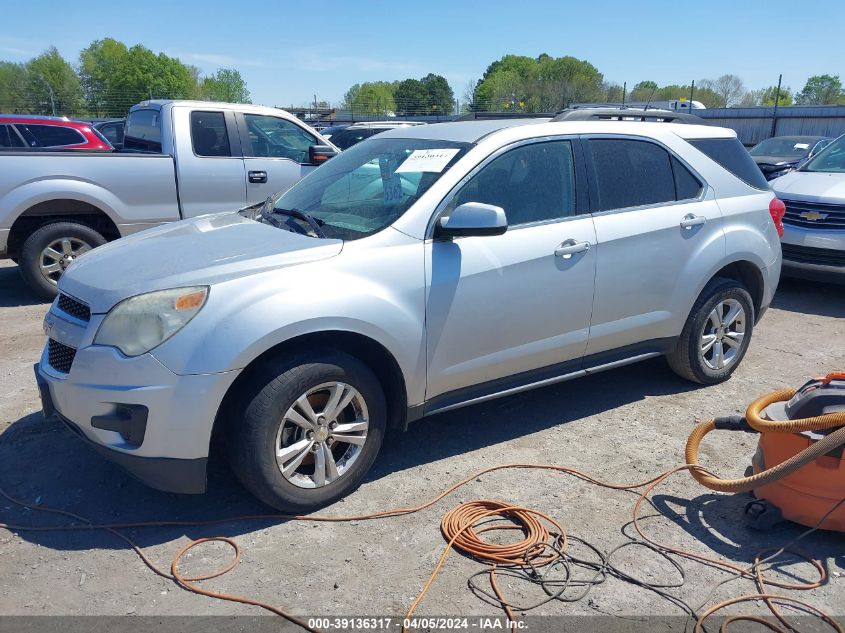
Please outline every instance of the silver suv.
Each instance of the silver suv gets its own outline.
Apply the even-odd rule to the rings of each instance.
[[[754,327],[772,299],[782,264],[778,232],[782,207],[731,130],[672,123],[524,120],[432,124],[390,131],[346,151],[252,213],[210,215],[151,229],[96,249],[74,262],[59,282],[60,293],[43,322],[48,341],[36,370],[46,414],[54,413],[106,455],[152,486],[169,491],[202,492],[212,435],[221,438],[237,477],[261,500],[284,511],[305,512],[335,501],[357,487],[374,461],[386,431],[427,415],[665,354],[679,375],[705,385],[727,380],[746,353]]]

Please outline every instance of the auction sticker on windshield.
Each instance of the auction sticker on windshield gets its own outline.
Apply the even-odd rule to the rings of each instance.
[[[396,173],[409,172],[433,172],[437,173],[442,172],[445,167],[460,150],[456,148],[445,148],[443,149],[422,149],[414,150],[402,164],[396,169]]]

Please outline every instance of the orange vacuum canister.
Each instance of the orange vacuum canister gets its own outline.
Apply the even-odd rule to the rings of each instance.
[[[845,457],[841,446],[821,456],[781,479],[754,489],[753,494],[758,499],[747,506],[747,517],[752,527],[769,528],[783,518],[806,526],[845,532],[845,503],[831,511],[845,496]],[[845,413],[845,376],[835,378],[815,379],[803,385],[788,402],[781,401],[772,403],[762,411],[761,417],[773,421],[809,418],[831,413]],[[782,463],[821,440],[837,428],[795,433],[761,433],[752,465],[755,475]]]

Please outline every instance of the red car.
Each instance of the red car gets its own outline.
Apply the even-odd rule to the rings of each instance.
[[[114,148],[103,136],[88,123],[73,121],[64,118],[29,115],[0,115],[0,149],[31,148],[58,148],[65,149],[110,151]]]

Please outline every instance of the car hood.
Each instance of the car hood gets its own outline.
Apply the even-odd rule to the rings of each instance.
[[[93,313],[103,313],[125,298],[150,291],[192,285],[208,285],[260,272],[331,257],[340,253],[343,245],[342,240],[319,239],[301,235],[245,218],[236,213],[223,213],[198,217],[157,227],[121,239],[91,251],[72,264],[59,280],[59,289],[88,303]]]
[[[761,155],[759,156],[752,156],[755,162],[760,165],[783,167],[790,165],[796,164],[801,161],[804,157],[790,157],[766,155]]]
[[[771,186],[777,195],[785,199],[800,200],[811,202],[838,203],[845,203],[845,173],[817,172],[796,171],[771,181]]]

